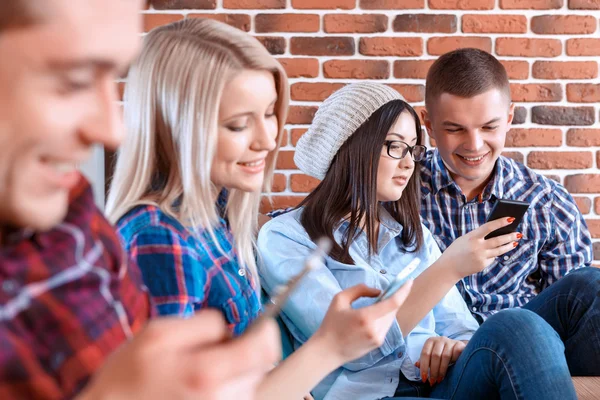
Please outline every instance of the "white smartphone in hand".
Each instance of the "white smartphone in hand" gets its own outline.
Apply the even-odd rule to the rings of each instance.
[[[377,297],[376,302],[382,301],[388,298],[401,288],[404,284],[409,278],[411,274],[415,271],[421,262],[420,258],[415,258],[399,273],[398,273],[394,279],[386,289]]]

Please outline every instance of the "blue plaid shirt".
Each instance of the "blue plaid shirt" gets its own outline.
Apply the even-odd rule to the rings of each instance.
[[[497,199],[509,199],[529,202],[530,206],[517,230],[524,235],[517,247],[499,258],[483,272],[464,278],[458,285],[459,290],[472,312],[485,319],[495,312],[505,308],[523,306],[541,291],[574,269],[590,265],[592,258],[592,243],[586,224],[573,199],[563,186],[502,155],[496,164],[493,177],[480,196],[468,201],[445,167],[437,150],[429,151],[427,159],[421,164],[422,192],[422,206],[421,213],[423,222],[432,233],[442,252],[456,239],[485,223]]]
[[[176,315],[188,318],[197,310],[209,307],[219,309],[222,313],[234,335],[240,335],[259,314],[261,309],[260,300],[256,292],[255,278],[243,267],[235,250],[233,238],[226,220],[222,217],[214,230],[218,247],[207,231],[201,230],[194,234],[175,219],[154,206],[142,205],[132,209],[117,222],[117,229],[126,250],[136,261],[141,270],[144,282],[148,288],[160,315]],[[220,204],[225,200],[221,197]]]

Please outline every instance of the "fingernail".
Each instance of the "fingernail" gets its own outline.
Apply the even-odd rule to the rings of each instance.
[[[427,380],[427,378],[426,374],[423,374],[422,372],[421,377],[422,381],[424,384]]]
[[[518,239],[520,239],[524,236],[520,233],[516,233],[518,234],[516,235]]]
[[[506,220],[510,223],[511,223],[516,219],[514,217],[510,217]]]
[[[433,386],[435,382],[435,379],[431,377],[430,376],[429,382],[430,386]]]
[[[513,247],[517,247],[518,243],[519,242],[513,242]]]
[[[420,367],[420,363],[418,360],[415,364],[415,365],[417,368]]]

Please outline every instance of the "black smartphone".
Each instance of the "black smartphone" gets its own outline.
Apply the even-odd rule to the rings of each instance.
[[[522,219],[530,204],[522,201],[502,199],[498,199],[493,209],[486,222],[492,221],[504,217],[514,217],[515,219],[511,224],[496,230],[488,234],[484,239],[492,238],[516,231]]]

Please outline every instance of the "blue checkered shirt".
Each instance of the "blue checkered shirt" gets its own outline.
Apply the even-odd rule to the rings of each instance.
[[[541,291],[574,269],[590,265],[592,261],[592,243],[586,224],[573,199],[563,186],[538,174],[521,164],[501,156],[496,164],[492,179],[478,198],[468,201],[448,172],[437,150],[429,151],[427,159],[421,164],[422,192],[422,206],[421,213],[424,225],[431,231],[442,252],[457,238],[484,224],[497,199],[509,199],[529,202],[530,206],[518,228],[523,235],[517,247],[499,258],[483,272],[464,278],[458,285],[459,290],[472,312],[485,319],[500,309],[523,306]]]

